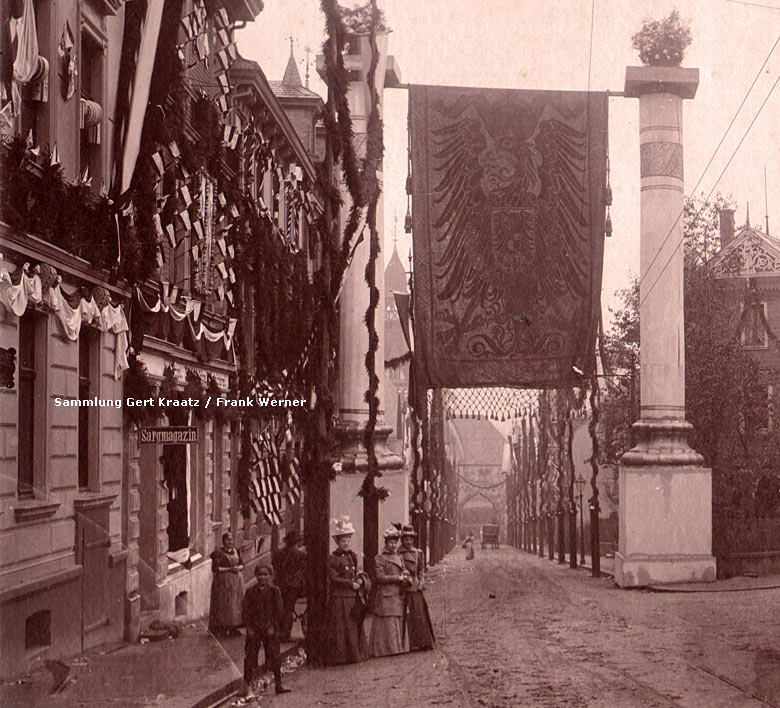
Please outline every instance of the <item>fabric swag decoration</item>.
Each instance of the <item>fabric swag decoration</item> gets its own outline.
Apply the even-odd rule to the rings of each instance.
[[[599,313],[605,215],[605,177],[607,142],[607,98],[605,94],[412,86],[410,92],[414,261],[414,313],[417,368],[427,387],[515,386],[537,388],[568,386],[582,381],[578,372],[590,371]]]

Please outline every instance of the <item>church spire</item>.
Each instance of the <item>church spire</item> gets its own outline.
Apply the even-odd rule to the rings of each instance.
[[[290,36],[290,55],[282,81],[282,85],[293,86],[302,86],[302,82],[293,53],[293,38]]]
[[[747,203],[746,210],[746,227],[749,228],[751,227],[750,221],[749,204],[750,203]]]

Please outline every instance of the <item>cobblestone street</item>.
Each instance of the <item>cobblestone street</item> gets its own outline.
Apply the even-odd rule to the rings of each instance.
[[[281,697],[264,697],[263,705],[296,706],[354,705],[359,706],[489,706],[497,708],[524,706],[574,706],[578,707],[683,706],[690,708],[780,705],[780,589],[728,592],[669,593],[618,590],[609,579],[594,580],[590,575],[513,549],[478,551],[475,561],[465,562],[461,552],[452,553],[432,571],[427,595],[439,640],[438,650],[333,669],[301,669],[287,680],[294,693]]]

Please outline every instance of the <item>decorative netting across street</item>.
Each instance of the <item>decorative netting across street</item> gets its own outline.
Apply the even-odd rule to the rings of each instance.
[[[443,402],[445,417],[449,419],[462,418],[486,419],[497,421],[504,421],[522,417],[524,413],[536,407],[538,402],[539,390],[503,387],[485,387],[481,388],[467,388],[443,389]]]

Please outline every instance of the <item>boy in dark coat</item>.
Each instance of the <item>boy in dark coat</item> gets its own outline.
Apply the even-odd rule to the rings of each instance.
[[[275,688],[277,695],[291,691],[283,686],[281,677],[280,634],[282,626],[284,609],[280,590],[273,583],[273,568],[269,565],[258,565],[255,570],[257,584],[246,592],[243,603],[242,616],[246,629],[244,669],[244,678],[247,688],[247,696],[251,695],[251,685],[257,674],[259,648],[263,646],[266,665],[272,670],[275,680]]]

